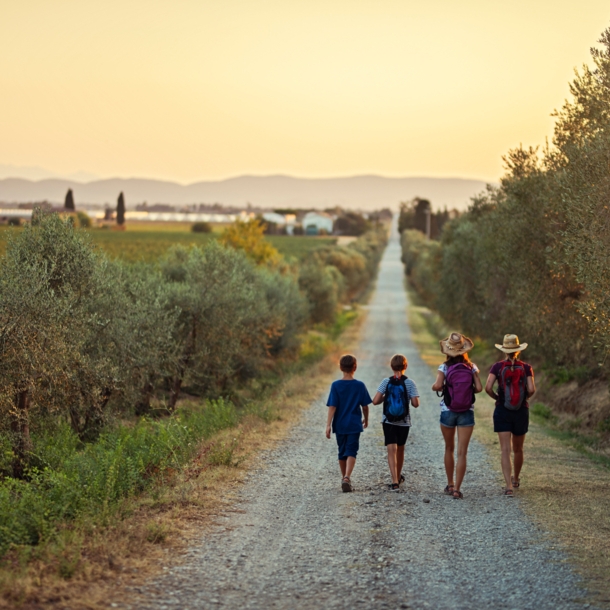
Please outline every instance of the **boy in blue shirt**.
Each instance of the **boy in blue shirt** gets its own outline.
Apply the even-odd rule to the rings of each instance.
[[[359,434],[368,426],[369,406],[371,399],[365,385],[361,381],[354,379],[354,374],[357,368],[357,359],[352,355],[343,355],[340,360],[340,368],[343,373],[342,379],[333,382],[330,389],[330,394],[327,402],[328,412],[326,431],[326,437],[330,440],[331,430],[335,433],[338,446],[338,457],[342,478],[342,492],[352,492],[351,477],[359,447]]]

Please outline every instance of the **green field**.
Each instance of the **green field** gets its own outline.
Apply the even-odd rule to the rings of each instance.
[[[180,226],[174,224],[162,225],[156,231],[150,223],[144,228],[137,225],[124,231],[117,231],[109,229],[92,228],[87,231],[94,243],[112,258],[118,258],[131,262],[143,261],[147,262],[154,261],[164,255],[168,248],[175,244],[204,246],[211,239],[216,239],[220,232],[206,233],[194,233],[190,231],[190,225]],[[268,240],[287,258],[303,259],[311,251],[321,247],[336,244],[336,238],[328,237],[296,236],[268,236]],[[0,254],[4,253],[9,235],[18,233],[22,229],[3,226],[0,230]]]

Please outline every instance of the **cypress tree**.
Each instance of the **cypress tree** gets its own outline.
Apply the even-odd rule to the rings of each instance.
[[[118,225],[123,225],[125,222],[125,204],[123,192],[121,192],[118,198],[117,204],[116,215],[116,221]]]
[[[73,194],[72,189],[68,189],[67,194],[66,192],[64,207],[66,210],[75,211],[75,206]]]

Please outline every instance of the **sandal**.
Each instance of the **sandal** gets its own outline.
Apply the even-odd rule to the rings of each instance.
[[[399,490],[399,484],[397,483],[392,483],[390,487],[390,491],[394,492],[398,492]]]
[[[511,478],[513,488],[519,488],[520,484],[520,480],[513,478]]]
[[[400,485],[400,484],[404,483],[406,479],[405,478],[403,474],[401,474],[399,480],[398,484]]]
[[[447,495],[453,495],[454,487],[453,485],[447,485],[444,490],[444,494]]]
[[[349,477],[345,476],[346,477],[343,477],[341,486],[342,490],[345,493],[354,491],[353,490],[352,485]]]
[[[503,494],[503,495],[508,497],[512,497],[514,496],[513,491],[512,489],[505,488]]]
[[[463,494],[462,492],[454,489],[452,494],[454,499],[463,499]]]

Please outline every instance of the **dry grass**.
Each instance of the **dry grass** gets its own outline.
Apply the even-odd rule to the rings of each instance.
[[[525,445],[526,454],[521,486],[516,493],[523,500],[522,507],[530,518],[556,540],[556,546],[566,551],[593,597],[593,601],[603,607],[610,607],[610,512],[607,505],[610,500],[610,470],[592,461],[553,436],[544,424],[533,419]],[[476,404],[477,420],[475,436],[489,451],[491,463],[501,480],[499,446],[492,422],[493,400],[480,394]],[[409,320],[413,329],[413,338],[424,360],[435,371],[441,359],[437,338],[430,333],[421,309],[412,305],[409,311]],[[487,363],[476,361],[483,371]]]
[[[230,511],[235,496],[250,467],[264,467],[259,457],[287,435],[302,411],[327,388],[336,375],[338,356],[354,346],[365,314],[361,314],[341,335],[341,350],[337,346],[325,357],[302,372],[284,379],[261,407],[262,417],[251,415],[244,418],[236,428],[223,431],[202,445],[197,456],[183,471],[166,474],[165,480],[144,495],[127,502],[113,523],[100,530],[85,525],[65,530],[54,543],[35,549],[30,557],[14,552],[0,569],[0,607],[29,609],[62,608],[95,610],[108,607],[109,601],[137,597],[137,587],[169,565],[178,563],[187,548],[201,539],[220,514]],[[321,434],[325,422],[320,422]]]

